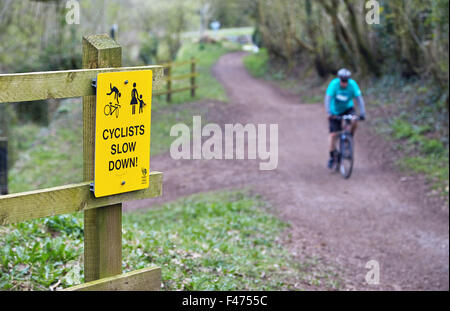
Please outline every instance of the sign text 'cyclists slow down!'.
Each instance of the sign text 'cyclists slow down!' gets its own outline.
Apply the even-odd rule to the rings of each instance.
[[[152,71],[148,70],[138,71],[99,73],[97,79],[97,97],[96,108],[94,182],[94,193],[96,197],[106,196],[126,192],[148,188],[149,184],[148,178],[150,157],[151,102],[152,94]]]

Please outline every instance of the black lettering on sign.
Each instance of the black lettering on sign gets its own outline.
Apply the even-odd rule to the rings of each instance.
[[[102,136],[104,140],[113,139],[117,139],[136,136],[143,135],[144,135],[145,131],[145,125],[134,125],[136,126],[131,126],[123,128],[123,127],[119,128],[107,129],[103,130]]]
[[[138,165],[138,158],[136,157],[131,157],[133,158],[120,159],[113,161],[109,161],[109,171],[124,169],[128,168],[137,167]]]
[[[121,145],[119,144],[115,144],[111,145],[111,153],[112,155],[125,153],[130,152],[134,152],[136,148],[136,142],[126,142]]]

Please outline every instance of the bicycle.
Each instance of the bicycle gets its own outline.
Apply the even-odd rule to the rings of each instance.
[[[114,105],[110,102],[109,104],[105,105],[104,112],[106,116],[112,115],[115,111],[116,115],[116,118],[118,118],[119,114],[119,108],[122,106],[118,105],[120,104]]]
[[[348,114],[350,115],[337,116],[333,118],[343,121],[345,122],[344,129],[338,133],[339,139],[338,149],[335,153],[334,164],[334,168],[336,172],[340,171],[341,175],[346,179],[350,178],[353,169],[354,155],[353,142],[353,138],[350,131],[351,127],[351,120],[359,120],[359,116]]]

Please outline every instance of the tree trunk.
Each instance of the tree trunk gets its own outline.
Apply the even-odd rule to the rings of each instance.
[[[380,75],[380,64],[377,63],[372,53],[368,47],[367,43],[363,40],[360,29],[357,19],[354,7],[351,0],[344,0],[349,16],[350,22],[354,35],[358,50],[365,62],[370,72],[378,76]]]

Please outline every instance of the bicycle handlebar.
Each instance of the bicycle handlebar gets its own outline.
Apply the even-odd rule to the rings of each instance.
[[[360,117],[356,115],[348,114],[349,115],[336,116],[332,116],[332,119],[339,120],[360,120]]]

